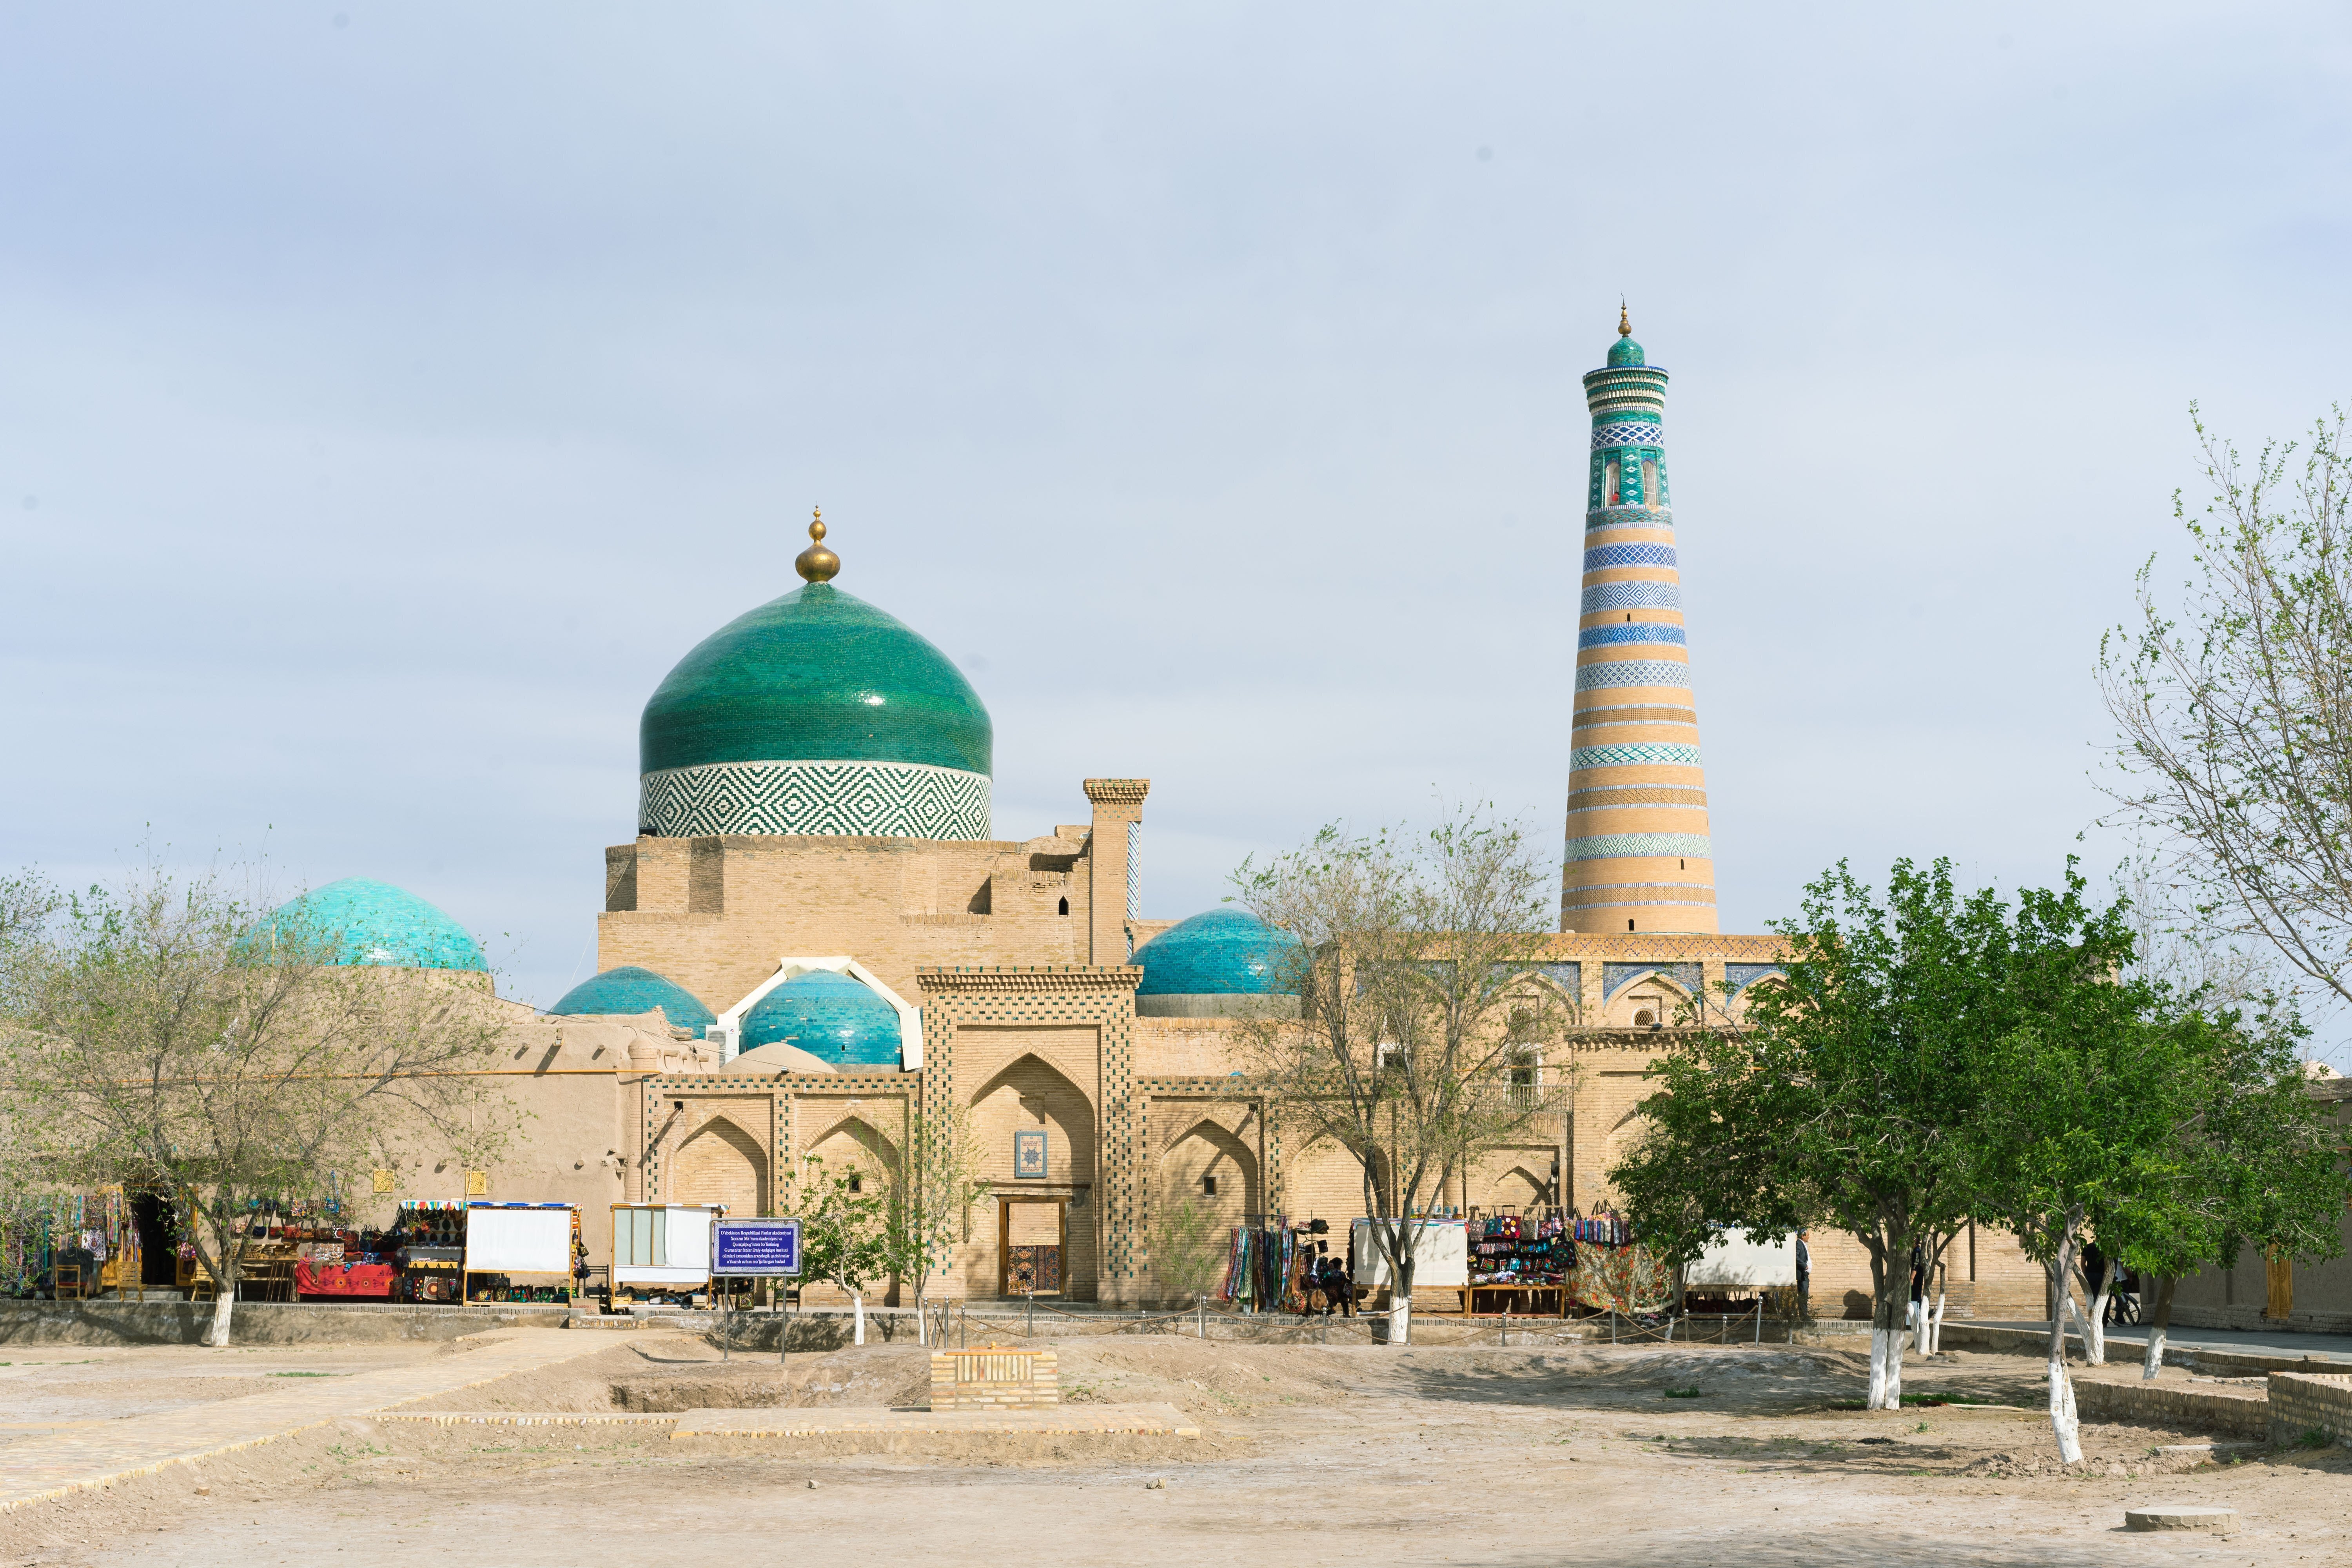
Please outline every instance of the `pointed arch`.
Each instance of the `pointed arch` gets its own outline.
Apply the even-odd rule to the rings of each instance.
[[[761,1142],[723,1112],[708,1119],[680,1146],[673,1165],[676,1173],[669,1185],[673,1201],[692,1204],[713,1203],[725,1205],[730,1216],[751,1217],[770,1212],[770,1162]]]
[[[1157,1197],[1166,1205],[1188,1203],[1216,1216],[1221,1226],[1238,1225],[1244,1214],[1259,1211],[1259,1164],[1255,1151],[1215,1118],[1203,1116],[1171,1141],[1156,1163]],[[1216,1184],[1213,1194],[1207,1189],[1210,1180]]]
[[[864,1165],[887,1177],[899,1171],[900,1153],[896,1142],[860,1114],[852,1112],[844,1114],[805,1146],[804,1158],[822,1158],[828,1171],[836,1173],[853,1165]]]

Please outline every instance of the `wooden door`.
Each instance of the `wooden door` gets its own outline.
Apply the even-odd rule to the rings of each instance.
[[[1000,1295],[1010,1298],[1063,1294],[1066,1288],[1066,1201],[1059,1199],[1001,1196],[999,1222]]]

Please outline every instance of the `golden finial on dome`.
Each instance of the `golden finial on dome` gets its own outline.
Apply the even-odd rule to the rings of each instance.
[[[1621,319],[1618,330],[1621,337],[1631,337],[1630,321],[1624,300],[1621,296]]]
[[[799,575],[811,584],[829,582],[840,570],[840,557],[823,544],[827,530],[822,520],[821,508],[815,508],[808,531],[813,543],[796,557],[794,564]]]

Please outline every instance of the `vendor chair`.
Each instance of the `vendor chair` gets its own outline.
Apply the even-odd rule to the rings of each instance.
[[[59,1300],[88,1299],[91,1293],[83,1268],[79,1264],[59,1263],[53,1268],[53,1299]]]

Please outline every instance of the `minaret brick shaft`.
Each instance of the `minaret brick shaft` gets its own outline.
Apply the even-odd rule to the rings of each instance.
[[[1561,904],[1562,931],[1714,933],[1717,926],[1706,805],[1662,435],[1665,371],[1649,365],[1623,313],[1606,366],[1583,375],[1592,426]]]

